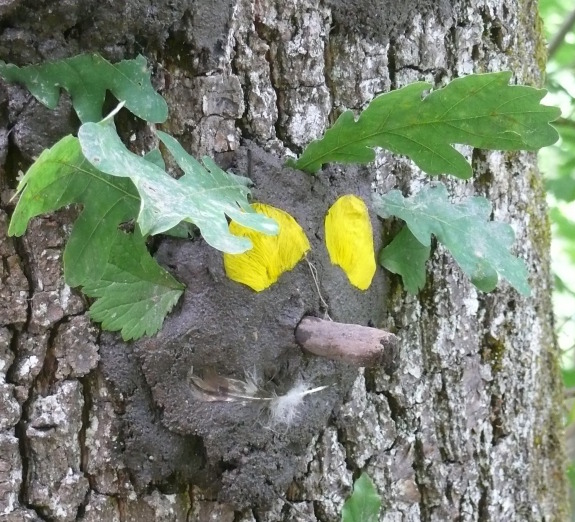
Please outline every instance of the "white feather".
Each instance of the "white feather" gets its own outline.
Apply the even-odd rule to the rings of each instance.
[[[309,384],[303,381],[299,381],[284,395],[275,396],[271,401],[269,406],[271,422],[273,424],[284,424],[288,426],[298,417],[300,408],[306,395],[318,392],[328,387],[324,386],[314,388],[310,388]]]

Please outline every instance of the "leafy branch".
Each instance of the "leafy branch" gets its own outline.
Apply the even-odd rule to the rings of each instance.
[[[550,60],[561,46],[565,40],[565,38],[572,29],[575,24],[575,8],[571,10],[571,11],[565,20],[557,33],[553,38],[549,44],[548,49],[548,54],[547,58]]]

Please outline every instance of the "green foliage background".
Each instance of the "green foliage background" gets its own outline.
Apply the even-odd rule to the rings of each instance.
[[[558,340],[562,352],[563,374],[567,397],[566,408],[568,471],[571,487],[572,506],[575,506],[575,400],[575,305],[575,6],[572,0],[540,0],[540,14],[543,20],[549,48],[546,88],[550,91],[544,102],[561,108],[562,117],[554,123],[560,134],[560,141],[554,146],[540,150],[540,166],[546,178],[552,228],[552,263],[555,280],[554,303]],[[575,509],[572,509],[572,520],[575,520]]]

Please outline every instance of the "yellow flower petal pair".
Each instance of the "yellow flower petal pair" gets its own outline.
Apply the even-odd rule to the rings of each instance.
[[[286,212],[268,205],[257,203],[252,205],[256,211],[276,220],[279,226],[278,236],[269,236],[244,227],[234,222],[230,222],[230,232],[236,235],[249,238],[253,244],[253,248],[241,254],[224,254],[224,265],[227,276],[232,280],[245,284],[256,291],[261,291],[275,283],[282,273],[292,269],[310,249],[310,244],[304,232],[297,222]],[[325,220],[326,244],[332,263],[341,267],[353,285],[362,290],[367,289],[370,285],[376,270],[372,229],[366,205],[359,197],[347,195],[339,198],[329,210]]]

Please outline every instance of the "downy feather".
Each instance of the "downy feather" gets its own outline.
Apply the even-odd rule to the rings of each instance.
[[[273,397],[269,405],[271,421],[272,424],[284,424],[289,426],[298,416],[300,408],[303,402],[305,396],[315,393],[327,388],[327,386],[322,386],[311,389],[309,384],[303,381],[299,381],[289,390],[284,394]]]

